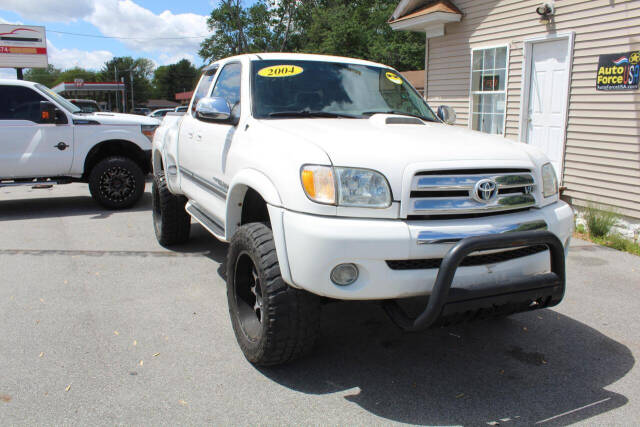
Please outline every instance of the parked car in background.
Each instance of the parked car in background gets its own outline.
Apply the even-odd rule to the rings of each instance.
[[[176,107],[174,111],[183,113],[187,111],[188,110],[188,106],[178,106],[180,107]]]
[[[142,115],[146,116],[150,114],[151,112],[151,110],[149,108],[145,107],[137,107],[131,112],[134,114],[138,115]]]
[[[148,114],[149,117],[160,118],[164,117],[168,112],[172,112],[176,111],[172,108],[166,108],[162,109],[158,109]]]
[[[98,203],[109,209],[121,209],[133,205],[144,194],[145,176],[150,170],[151,139],[160,122],[154,118],[103,112],[84,113],[80,108],[45,86],[37,83],[18,80],[0,80],[0,187],[23,185],[34,185],[38,183],[63,184],[74,182],[88,182],[91,194]]]
[[[103,111],[102,110],[99,105],[96,101],[88,99],[69,99],[69,101],[75,105],[80,108],[83,113],[90,113]]]
[[[550,160],[537,148],[503,138],[449,125],[456,120],[452,109],[441,105],[436,114],[398,71],[384,65],[355,59],[317,55],[262,53],[224,59],[205,67],[188,112],[183,115],[166,115],[153,140],[153,223],[158,242],[167,246],[187,241],[192,217],[218,239],[230,242],[225,265],[229,311],[236,339],[246,358],[256,365],[272,365],[290,361],[311,350],[319,329],[321,296],[335,300],[382,300],[387,313],[398,326],[409,331],[440,325],[549,307],[561,302],[565,288],[565,258],[573,228],[573,209],[559,199],[557,178]],[[417,316],[409,315],[397,301],[413,296],[430,297]]]

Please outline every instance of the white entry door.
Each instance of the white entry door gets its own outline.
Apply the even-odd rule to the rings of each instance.
[[[562,178],[562,168],[564,148],[566,115],[569,77],[569,47],[566,39],[557,39],[559,40],[535,42],[532,46],[528,103],[526,134],[525,141],[541,149],[550,158],[558,177]]]

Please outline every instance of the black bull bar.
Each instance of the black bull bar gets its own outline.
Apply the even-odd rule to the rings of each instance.
[[[525,231],[502,234],[470,237],[462,239],[449,250],[443,259],[425,310],[414,318],[409,317],[395,300],[384,301],[383,306],[390,318],[401,328],[408,331],[413,331],[425,329],[438,323],[444,315],[472,310],[480,310],[501,305],[511,305],[511,312],[523,311],[527,309],[555,306],[563,299],[565,287],[565,256],[562,242],[550,231]],[[546,245],[549,249],[551,265],[550,273],[538,274],[500,285],[475,286],[471,289],[457,290],[451,287],[457,268],[464,258],[473,252],[479,251],[531,246]],[[537,301],[544,301],[540,305]]]

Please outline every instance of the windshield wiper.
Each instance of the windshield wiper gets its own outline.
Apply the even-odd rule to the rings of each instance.
[[[413,117],[415,117],[425,121],[436,122],[436,120],[422,116],[422,115],[405,112],[396,110],[388,110],[386,111],[371,111],[363,112],[362,115],[367,116],[365,115],[384,114],[403,115]]]
[[[268,115],[271,117],[309,117],[332,118],[359,118],[360,116],[343,113],[341,113],[322,111],[299,110],[295,111],[283,111],[273,112]]]

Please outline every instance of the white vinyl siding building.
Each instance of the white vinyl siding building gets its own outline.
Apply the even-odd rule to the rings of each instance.
[[[577,206],[584,206],[591,202],[611,207],[627,217],[640,221],[640,90],[595,90],[600,55],[640,51],[640,0],[578,0],[546,1],[555,7],[555,14],[545,23],[536,12],[542,0],[457,0],[449,1],[401,0],[389,23],[396,30],[425,32],[427,39],[426,46],[425,97],[432,106],[447,105],[454,107],[457,114],[457,125],[504,135],[509,138],[537,145],[550,156],[565,188],[564,197]],[[493,69],[486,65],[484,59],[493,60]],[[505,53],[504,61],[498,55],[496,48]]]

